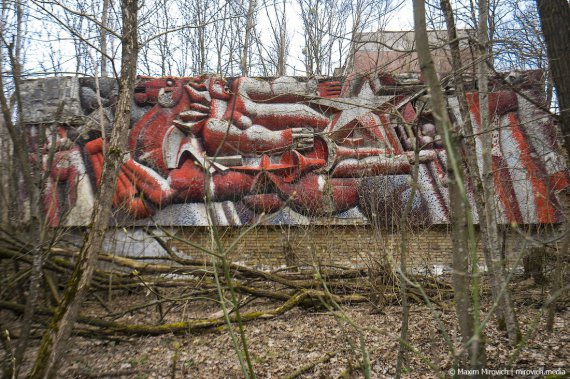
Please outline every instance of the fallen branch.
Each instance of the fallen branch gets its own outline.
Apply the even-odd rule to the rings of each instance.
[[[285,379],[294,379],[307,372],[311,370],[316,366],[319,364],[325,363],[335,356],[339,352],[327,352],[327,353],[317,360],[314,361],[303,366],[302,366],[293,372],[282,378]]]
[[[225,321],[222,317],[207,319],[200,319],[160,325],[154,325],[136,324],[130,325],[117,322],[104,320],[99,318],[80,315],[77,320],[77,322],[99,328],[99,330],[94,329],[94,332],[104,334],[146,335],[179,334],[184,334],[189,332],[201,330],[224,325]],[[300,304],[308,298],[316,298],[325,294],[321,291],[307,290],[301,290],[292,296],[285,302],[278,307],[270,310],[249,312],[241,315],[242,322],[247,322],[259,319],[269,319],[283,314],[287,312]],[[0,301],[0,309],[6,309],[21,314],[24,310],[24,306],[20,304],[4,301]],[[47,308],[39,307],[36,312],[38,315],[49,316],[53,315],[53,310]],[[230,321],[235,322],[235,315],[230,315]]]

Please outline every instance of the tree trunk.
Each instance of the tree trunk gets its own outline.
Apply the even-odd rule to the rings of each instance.
[[[62,300],[50,322],[49,326],[42,339],[37,357],[32,370],[31,377],[35,379],[57,377],[57,365],[64,352],[81,304],[87,293],[104,236],[111,215],[112,199],[115,189],[119,169],[123,160],[130,122],[131,106],[136,78],[136,66],[138,51],[137,20],[138,6],[138,0],[124,0],[121,2],[123,26],[122,43],[122,61],[119,98],[117,103],[116,118],[105,160],[101,181],[96,197],[90,225],[90,231],[86,236],[78,259],[71,277],[66,286]]]
[[[26,298],[26,305],[20,331],[20,337],[16,346],[13,365],[4,366],[4,378],[17,377],[28,344],[37,300],[39,296],[42,276],[43,258],[40,247],[43,242],[45,229],[43,229],[42,215],[39,211],[39,190],[40,184],[37,179],[39,175],[34,171],[34,167],[31,161],[27,141],[27,130],[24,121],[20,88],[21,78],[21,55],[23,32],[23,22],[24,12],[19,1],[15,6],[16,16],[16,41],[7,46],[13,81],[15,89],[14,95],[17,102],[17,123],[12,122],[12,109],[6,98],[3,78],[0,76],[0,104],[5,125],[9,133],[12,148],[16,155],[23,179],[23,188],[16,183],[15,190],[26,194],[26,204],[29,210],[29,217],[24,216],[26,226],[25,230],[18,230],[11,225],[7,227],[14,233],[23,233],[35,243],[34,248],[28,253],[33,257],[31,271],[29,289]],[[0,50],[0,62],[3,54]]]
[[[500,305],[495,311],[499,326],[507,325],[507,330],[510,330],[514,339],[510,339],[511,343],[516,343],[519,335],[517,322],[509,292],[506,286],[501,296],[501,289],[504,283],[504,271],[502,266],[498,268],[493,259],[499,257],[498,235],[493,239],[496,243],[494,253],[492,255],[491,240],[488,236],[487,222],[484,217],[487,205],[487,197],[482,195],[484,189],[478,164],[474,138],[463,139],[468,171],[476,189],[474,193],[476,210],[479,216],[480,239],[491,282],[494,299],[500,300]],[[446,21],[451,53],[455,87],[462,120],[460,124],[463,128],[462,134],[472,136],[474,133],[466,97],[464,80],[461,74],[463,64],[461,60],[459,41],[457,35],[452,7],[449,0],[441,0],[440,2]],[[488,108],[485,107],[487,114],[481,118],[488,120]],[[486,141],[488,146],[493,141]],[[509,321],[505,321],[506,314]],[[490,154],[490,149],[485,150]],[[494,195],[490,198],[494,200]]]
[[[286,33],[286,1],[283,4],[283,11],[282,15],[281,20],[278,21],[279,29],[279,37],[278,52],[277,67],[276,76],[284,76],[286,73],[287,36]]]
[[[249,67],[250,63],[249,61],[250,47],[251,33],[253,28],[254,16],[256,5],[256,0],[249,0],[248,10],[247,14],[245,32],[243,44],[242,55],[240,61],[240,65],[241,71],[243,76],[249,76]]]
[[[448,159],[448,183],[451,215],[453,254],[452,258],[453,272],[453,283],[455,295],[455,305],[462,337],[464,342],[473,341],[476,349],[469,349],[473,369],[484,367],[485,358],[483,345],[480,338],[478,326],[473,324],[479,318],[477,304],[473,302],[469,292],[470,277],[468,272],[469,254],[473,249],[474,232],[471,212],[464,183],[463,172],[463,164],[460,159],[459,148],[460,142],[459,137],[452,127],[441,87],[429,49],[425,15],[425,0],[414,0],[413,4],[416,46],[421,69],[429,91],[432,110],[438,132],[443,137]]]
[[[483,182],[484,210],[484,217],[480,213],[479,224],[485,224],[485,232],[483,236],[486,240],[489,255],[491,259],[490,263],[495,299],[499,303],[506,325],[507,332],[511,346],[516,346],[520,338],[520,332],[507,284],[501,258],[496,205],[496,195],[492,159],[493,137],[498,131],[491,131],[488,101],[488,74],[487,59],[489,55],[488,15],[489,5],[487,0],[479,0],[479,55],[480,59],[478,66],[479,109],[480,113],[483,168],[482,176]]]
[[[400,246],[400,288],[402,312],[402,316],[399,348],[396,366],[396,379],[401,378],[403,368],[406,363],[406,355],[409,343],[409,321],[410,305],[408,300],[407,275],[407,256],[409,253],[409,243],[411,231],[409,227],[410,223],[409,216],[417,190],[418,184],[419,160],[419,147],[414,138],[412,138],[412,143],[414,147],[414,165],[412,175],[412,184],[411,191],[405,205],[399,227],[401,241]]]
[[[102,17],[100,29],[101,41],[101,77],[107,77],[107,30],[106,30],[108,23],[109,8],[109,4],[110,0],[103,0]]]
[[[568,21],[570,18],[570,8],[568,0],[537,0],[537,4],[542,26],[543,35],[547,46],[547,50],[550,66],[560,108],[561,119],[560,126],[563,136],[568,157],[570,157],[570,25]]]
[[[563,137],[568,159],[570,159],[570,25],[568,21],[570,17],[570,7],[567,0],[537,0],[537,5],[541,21],[543,34],[546,44],[550,67],[560,110],[560,127]],[[570,237],[566,237],[562,245],[561,250],[557,252],[557,264],[554,276],[553,287],[550,292],[555,293],[562,285],[562,266],[559,262],[570,253]],[[549,306],[547,317],[547,329],[552,332],[554,323],[554,315],[556,307],[556,300],[554,299]],[[566,203],[566,216],[570,215],[570,204]],[[570,189],[567,189],[567,198],[570,199]],[[566,224],[570,226],[570,221],[567,217]]]
[[[463,63],[461,59],[460,47],[456,29],[453,11],[451,4],[449,0],[441,0],[440,4],[446,20],[447,29],[452,61],[452,69],[454,76],[455,91],[457,95],[458,104],[462,120],[458,124],[462,128],[461,133],[464,135],[474,136],[474,132],[465,91],[465,83],[462,75],[463,69]],[[475,203],[475,207],[480,218],[479,226],[481,238],[480,239],[482,248],[487,265],[490,277],[494,278],[493,266],[488,242],[486,237],[487,233],[486,223],[481,221],[485,206],[485,200],[483,196],[483,186],[477,158],[476,146],[474,137],[463,139],[464,154],[468,169],[469,176],[472,181],[475,188],[474,195]],[[496,313],[500,325],[504,325],[504,318],[500,308],[497,308]],[[500,287],[496,287],[494,279],[492,283],[493,296],[497,298],[500,291]]]

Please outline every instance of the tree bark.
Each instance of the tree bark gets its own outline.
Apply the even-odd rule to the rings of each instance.
[[[542,31],[547,48],[547,52],[552,76],[560,109],[560,128],[563,137],[568,160],[570,157],[570,25],[568,21],[570,17],[570,7],[567,0],[537,0],[537,5],[542,26]],[[563,257],[570,254],[570,237],[567,237],[557,253],[557,264],[554,275],[552,293],[562,286],[562,267],[560,263]],[[554,315],[556,307],[556,300],[552,300],[549,306],[547,317],[547,329],[552,332],[554,323]],[[570,215],[570,205],[566,203],[566,216]],[[570,199],[570,189],[567,189],[567,198]],[[567,217],[566,225],[570,225],[570,221]]]
[[[35,379],[57,378],[57,366],[64,352],[81,304],[87,293],[95,267],[98,255],[111,214],[112,200],[115,189],[119,169],[123,160],[130,121],[131,106],[136,78],[136,66],[138,51],[137,20],[138,10],[138,0],[124,0],[121,2],[123,26],[122,41],[122,60],[119,97],[117,105],[116,118],[105,160],[101,181],[96,197],[90,225],[90,231],[86,236],[80,254],[72,275],[66,286],[62,300],[50,322],[49,326],[42,339],[37,357],[32,370],[31,377]]]
[[[245,32],[243,44],[242,55],[240,61],[240,65],[241,71],[243,76],[249,76],[249,67],[250,63],[249,61],[251,33],[253,28],[254,16],[256,5],[256,0],[249,0],[248,10],[247,14]]]
[[[418,184],[419,162],[419,146],[413,137],[412,142],[414,149],[414,165],[412,175],[412,182],[411,191],[405,205],[400,224],[399,229],[401,241],[400,246],[400,288],[402,312],[402,316],[399,348],[396,367],[396,379],[401,378],[403,367],[406,363],[407,344],[409,344],[409,321],[410,305],[408,300],[407,275],[407,256],[409,253],[410,228],[409,227],[410,221],[409,216],[417,190]]]
[[[550,66],[560,108],[560,112],[561,118],[560,127],[563,136],[568,157],[570,157],[570,25],[568,21],[570,18],[570,7],[567,0],[537,0],[537,4],[542,26],[543,35],[547,46],[547,50]]]
[[[480,214],[479,223],[485,225],[485,232],[483,236],[486,240],[489,255],[491,259],[487,263],[491,270],[495,299],[499,303],[506,325],[507,332],[511,346],[516,346],[520,338],[520,332],[517,319],[505,279],[504,266],[501,259],[498,225],[497,221],[496,196],[492,158],[493,136],[499,132],[491,129],[488,102],[488,73],[487,60],[489,56],[489,44],[488,21],[489,4],[487,0],[479,0],[479,24],[478,39],[480,60],[478,64],[479,110],[480,111],[482,152],[483,167],[482,178],[484,202],[484,217]]]
[[[504,271],[502,265],[497,266],[493,260],[499,257],[498,235],[493,239],[496,243],[494,253],[492,255],[491,240],[488,236],[487,222],[484,217],[487,211],[487,196],[483,196],[484,188],[477,160],[477,156],[474,137],[463,140],[468,171],[476,189],[474,193],[475,205],[479,217],[480,239],[492,287],[494,299],[500,302],[501,306],[496,309],[496,315],[500,327],[505,325],[515,339],[510,339],[511,343],[516,343],[519,335],[518,324],[508,289],[506,286],[501,296],[501,289],[504,283]],[[475,135],[472,124],[465,91],[465,84],[461,73],[463,65],[461,59],[459,42],[456,29],[452,6],[449,0],[441,0],[440,4],[446,20],[447,30],[451,53],[455,87],[462,121],[460,124],[463,135]],[[486,107],[487,116],[482,116],[482,120],[488,120],[488,109]],[[487,147],[493,141],[487,141]],[[485,100],[481,100],[480,104],[484,104]],[[487,82],[483,85],[487,88]],[[488,127],[488,121],[484,124]],[[485,151],[490,153],[489,148]],[[493,194],[491,199],[495,199]]]
[[[443,137],[448,159],[448,184],[450,200],[453,251],[452,255],[453,275],[453,283],[455,295],[455,305],[461,333],[464,342],[472,341],[477,349],[469,349],[473,369],[484,367],[485,357],[484,352],[478,331],[473,322],[480,316],[469,293],[470,276],[468,270],[470,253],[473,249],[474,232],[471,212],[464,183],[463,164],[460,159],[459,148],[461,142],[457,132],[453,129],[442,90],[429,49],[425,15],[425,0],[414,0],[413,5],[416,47],[421,70],[428,88],[432,110],[438,132]]]
[[[103,0],[102,13],[102,17],[100,29],[101,41],[101,77],[107,77],[107,57],[106,57],[108,49],[107,46],[107,31],[106,29],[108,24],[109,8],[109,4],[110,0]]]
[[[27,141],[28,131],[23,123],[24,121],[20,88],[21,78],[21,54],[23,33],[24,13],[21,2],[17,2],[15,6],[16,18],[16,25],[15,42],[7,46],[13,81],[15,89],[14,96],[17,102],[17,124],[12,121],[12,109],[6,98],[3,78],[0,77],[0,104],[5,125],[9,133],[12,148],[16,155],[22,173],[23,183],[23,188],[15,183],[15,190],[26,194],[26,201],[29,211],[29,218],[24,216],[26,226],[25,230],[19,230],[11,225],[6,226],[14,233],[22,232],[35,243],[29,253],[33,257],[31,271],[29,289],[26,299],[26,305],[20,331],[20,337],[16,346],[13,365],[4,366],[4,378],[17,377],[26,350],[28,345],[32,322],[39,293],[42,276],[43,258],[39,247],[43,242],[45,229],[43,228],[42,215],[39,211],[39,190],[40,184],[37,179],[39,175],[34,170],[34,166],[31,161]],[[2,54],[0,50],[0,60],[2,60]],[[0,25],[0,32],[4,29]]]
[[[280,21],[278,19],[279,33],[278,54],[276,76],[284,76],[286,73],[287,37],[286,30],[286,2],[283,2],[283,10]]]

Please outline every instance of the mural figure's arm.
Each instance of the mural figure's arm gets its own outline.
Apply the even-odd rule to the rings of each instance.
[[[175,192],[170,188],[170,184],[156,172],[150,168],[142,165],[129,158],[121,167],[117,181],[117,185],[113,199],[113,206],[116,208],[123,208],[130,214],[137,218],[143,218],[148,217],[154,213],[154,209],[148,205],[153,204],[159,206],[169,204]],[[95,176],[97,186],[99,186],[104,163],[103,152],[103,139],[99,138],[89,142],[85,145]]]
[[[246,116],[250,119],[252,124],[262,125],[270,130],[283,130],[289,128],[306,127],[319,131],[325,129],[329,123],[329,118],[304,104],[296,103],[274,103],[254,102],[249,98],[238,93],[228,103],[228,107],[223,117],[226,120],[239,120],[240,117]]]
[[[252,181],[252,177],[246,174],[233,171],[217,172],[211,175],[207,175],[203,168],[199,166],[192,160],[188,159],[183,162],[179,168],[172,170],[171,174],[168,179],[170,184],[175,192],[175,202],[204,202],[209,191],[211,201],[218,201],[237,200],[250,192]]]
[[[313,146],[313,133],[311,129],[305,128],[293,128],[277,131],[269,130],[260,125],[252,125],[248,128],[244,130],[227,121],[216,119],[210,119],[202,132],[204,146],[208,155],[212,156],[217,154],[222,155],[226,155],[239,154],[249,156],[264,154],[278,154],[290,149],[304,150]]]
[[[282,130],[294,128],[311,128],[315,130],[324,130],[329,123],[329,118],[302,102],[316,96],[316,86],[314,89],[306,83],[302,83],[295,80],[276,80],[272,82],[262,81],[250,78],[239,78],[233,84],[231,94],[228,99],[228,106],[223,118],[227,120],[236,120],[236,124],[241,127],[240,117],[248,117],[251,121],[251,125],[260,125],[270,130]]]
[[[350,209],[358,204],[358,180],[351,178],[329,178],[324,175],[309,174],[301,178],[298,182],[292,183],[288,183],[278,176],[273,174],[267,174],[276,187],[280,197],[289,202],[293,208],[299,211],[313,216],[338,213]]]

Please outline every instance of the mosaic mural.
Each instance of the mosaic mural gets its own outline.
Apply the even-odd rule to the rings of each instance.
[[[225,79],[217,76],[148,78],[141,76],[135,89],[134,106],[128,145],[113,201],[116,224],[207,225],[211,222],[221,225],[249,225],[263,215],[264,224],[353,223],[375,222],[384,225],[396,224],[411,193],[411,173],[414,163],[414,140],[419,146],[419,187],[412,202],[411,221],[420,224],[445,224],[449,222],[449,202],[446,184],[446,154],[434,124],[429,102],[419,76],[354,75],[349,77],[305,80],[289,77],[273,79],[239,78]],[[51,78],[26,82],[26,121],[31,131],[31,143],[38,146],[38,130],[58,114],[58,135],[37,151],[44,151],[44,167],[50,174],[42,199],[50,225],[86,225],[103,166],[104,137],[112,130],[117,89],[114,81],[106,79]],[[493,132],[492,154],[499,216],[502,223],[553,223],[561,220],[559,192],[568,185],[568,172],[558,145],[555,124],[536,104],[543,101],[540,86],[524,77],[534,73],[516,75],[518,90],[491,80],[493,91],[488,98]],[[477,152],[481,151],[478,95],[469,91],[468,98],[475,134]],[[455,123],[461,123],[457,99],[448,88],[449,112]],[[209,221],[206,203],[211,204],[213,219]],[[471,198],[473,202],[473,183],[467,182]]]

